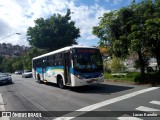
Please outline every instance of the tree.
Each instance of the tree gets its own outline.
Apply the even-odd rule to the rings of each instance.
[[[118,57],[122,57],[125,58],[129,53],[128,49],[130,44],[130,42],[127,38],[127,37],[131,30],[131,22],[132,16],[133,14],[132,9],[128,8],[123,8],[118,11],[113,11],[109,13],[105,13],[103,17],[102,17],[100,22],[98,26],[93,27],[93,34],[97,35],[101,40],[100,39],[100,44],[109,44],[111,45],[107,45],[105,46],[109,46],[110,53],[111,53]]]
[[[3,70],[2,72],[13,72],[12,66],[13,60],[14,59],[4,58],[2,62],[2,66],[1,66]]]
[[[146,12],[147,16],[148,16],[150,17],[146,20],[145,24],[146,30],[148,41],[146,43],[149,48],[151,51],[153,55],[157,60],[157,62],[159,69],[159,73],[160,71],[160,51],[159,53],[160,47],[160,1],[158,0],[156,0],[154,5],[152,2],[148,5],[148,11]]]
[[[46,51],[41,49],[36,48],[32,48],[27,54],[22,57],[23,65],[23,69],[30,70],[32,69],[32,58],[34,58],[35,57],[43,54],[47,52]]]
[[[110,45],[109,49],[111,53],[112,54],[118,57],[126,58],[129,53],[131,52],[135,52],[138,54],[140,65],[142,81],[145,79],[145,68],[147,61],[145,60],[148,60],[146,54],[151,48],[152,52],[156,55],[157,54],[153,51],[156,50],[152,48],[153,46],[153,38],[149,37],[152,32],[152,36],[154,36],[157,46],[160,46],[158,40],[159,42],[159,19],[156,19],[156,23],[154,20],[154,26],[153,24],[153,20],[149,22],[149,19],[152,19],[154,14],[158,15],[160,17],[159,7],[160,3],[158,0],[156,2],[156,7],[152,0],[146,0],[136,5],[134,0],[131,5],[128,7],[122,8],[119,10],[113,11],[109,13],[105,13],[101,19],[99,26],[97,26],[93,27],[93,34],[97,35],[101,40],[100,39],[100,44],[104,44],[109,43]],[[158,48],[159,50],[159,47],[154,46],[154,48]],[[157,56],[159,57],[160,55],[158,54]],[[153,29],[151,28],[156,27]]]
[[[72,21],[70,15],[71,14],[70,9],[68,9],[66,14],[67,15],[63,16],[59,14],[55,14],[49,18],[47,19],[40,18],[36,20],[35,21],[35,26],[33,27],[29,27],[27,31],[27,40],[28,40],[30,45],[41,49],[45,49],[49,51],[51,51],[67,46],[74,44],[77,44],[76,39],[76,38],[80,37],[80,29],[75,27],[75,22]]]
[[[148,47],[150,48],[153,54],[153,56],[155,56],[157,60],[158,68],[159,66],[159,72],[160,70],[160,51],[159,53],[160,47],[160,18],[155,18],[153,19],[148,20],[147,19],[146,24],[148,35],[150,37],[148,37],[150,41],[147,42]]]
[[[23,70],[23,66],[22,57],[17,57],[19,58],[14,58],[13,61],[11,68],[12,66],[13,71],[19,70]]]
[[[140,66],[141,73],[141,77],[140,82],[144,81],[145,79],[145,70],[146,64],[148,59],[146,59],[146,54],[145,56],[147,46],[146,45],[147,38],[145,30],[145,26],[146,16],[144,14],[147,8],[146,7],[148,0],[147,2],[143,2],[143,1],[138,5],[132,5],[132,9],[134,13],[133,16],[132,24],[131,29],[131,31],[129,35],[128,36],[129,41],[130,39],[131,44],[130,46],[131,50],[135,51],[138,54]]]
[[[0,56],[0,73],[2,70],[2,64],[4,57],[2,56]]]
[[[98,47],[102,56],[106,56],[104,55],[108,54],[108,52],[106,48],[107,47]]]

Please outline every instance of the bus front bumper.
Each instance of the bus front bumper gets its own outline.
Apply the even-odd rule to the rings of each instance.
[[[83,86],[87,85],[96,84],[102,82],[104,82],[104,77],[103,76],[98,78],[82,79],[77,79],[79,78],[75,77],[74,78],[71,82],[72,85],[70,86],[74,86],[72,87],[77,86]]]

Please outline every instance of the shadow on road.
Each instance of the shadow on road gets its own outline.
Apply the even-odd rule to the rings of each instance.
[[[135,87],[122,86],[118,85],[104,84],[95,84],[93,85],[84,86],[76,87],[65,87],[64,90],[72,91],[74,92],[81,93],[96,94],[109,94],[113,93],[127,90],[132,89]],[[61,88],[58,88],[57,84],[51,83],[40,83],[43,84],[47,84],[49,86],[55,87],[59,89]]]
[[[94,84],[96,85],[84,86],[72,88],[69,88],[70,91],[78,92],[79,93],[84,93],[95,94],[99,93],[97,94],[109,94],[113,93],[127,90],[135,88],[133,87],[124,86],[105,84]]]
[[[43,83],[45,82],[38,83],[38,81],[35,81],[39,84],[44,84],[50,86],[57,87],[58,89],[58,85],[54,83],[49,83],[51,82]]]
[[[6,86],[11,85],[16,83],[13,82],[11,83],[0,84],[0,86]]]

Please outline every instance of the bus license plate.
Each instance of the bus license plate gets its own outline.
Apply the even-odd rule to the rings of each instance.
[[[94,79],[92,79],[86,82],[89,83],[96,82],[98,80]]]

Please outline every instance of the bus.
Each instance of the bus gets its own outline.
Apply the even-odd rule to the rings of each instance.
[[[43,82],[47,82],[56,83],[60,88],[64,88],[65,86],[69,86],[73,87],[78,86],[83,86],[97,83],[102,82],[104,81],[103,72],[104,72],[103,67],[103,63],[100,51],[99,49],[94,47],[74,46],[69,46],[45,54],[35,57],[32,60],[32,69],[33,77],[35,80],[36,78],[39,83]]]

